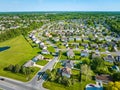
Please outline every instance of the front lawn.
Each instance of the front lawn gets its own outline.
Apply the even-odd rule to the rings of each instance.
[[[48,47],[48,51],[54,53],[55,51],[54,47],[50,46]]]
[[[47,58],[52,59],[53,57],[53,55],[49,54],[43,54],[44,58]]]
[[[61,55],[60,60],[67,60],[68,59],[67,56],[66,52],[61,52]]]
[[[47,64],[49,61],[43,60],[39,60],[39,62],[38,60],[36,64],[43,66]]]
[[[90,83],[94,82],[95,81],[90,81],[79,83],[81,82],[75,82],[75,84],[70,86],[66,86],[53,82],[51,82],[47,81],[43,83],[43,87],[48,89],[51,90],[85,90],[85,86]]]

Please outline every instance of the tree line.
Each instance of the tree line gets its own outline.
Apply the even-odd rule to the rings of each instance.
[[[6,30],[0,34],[0,42],[2,42],[10,39],[20,35],[24,35],[24,36],[28,34],[28,32],[40,27],[41,26],[43,25],[43,22],[38,23],[34,22],[27,28],[20,28],[16,29]]]

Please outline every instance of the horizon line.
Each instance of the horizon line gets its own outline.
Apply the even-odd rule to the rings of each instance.
[[[12,13],[17,12],[120,12],[120,10],[118,11],[119,10],[111,11],[113,10],[109,10],[103,11],[105,10],[98,11],[100,10],[96,11],[98,10],[94,10],[88,11],[90,10],[86,11],[88,10],[84,11],[76,11],[78,10],[74,11],[66,11],[68,10],[64,11],[65,10],[61,11],[53,11],[55,10],[51,11],[52,10],[48,11],[50,10],[46,11],[0,11],[0,13],[10,13],[14,12]]]

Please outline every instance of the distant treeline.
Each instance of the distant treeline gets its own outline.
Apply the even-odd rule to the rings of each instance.
[[[44,24],[41,22],[39,23],[33,23],[27,28],[20,28],[16,29],[6,30],[0,34],[0,42],[2,42],[6,40],[8,40],[15,37],[20,35],[24,35],[24,36],[28,34],[28,32],[37,28],[38,28]]]

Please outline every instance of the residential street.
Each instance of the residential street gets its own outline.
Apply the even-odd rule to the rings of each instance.
[[[43,81],[44,83],[44,78],[42,78],[38,81],[37,82],[38,76],[38,74],[36,74],[34,78],[30,81],[26,83],[11,79],[3,77],[0,76],[0,78],[4,78],[5,80],[4,81],[0,81],[0,87],[6,90],[44,90],[46,89],[42,87]],[[52,68],[55,63],[56,61],[57,63],[58,57],[54,57],[52,61],[51,61],[42,68],[39,72],[43,72],[48,69],[52,69]]]
[[[38,73],[29,83],[28,81],[28,85],[34,87],[39,88],[41,90],[45,90],[42,86],[42,85],[44,81],[44,77],[43,75],[43,79],[42,77],[39,81],[37,81],[38,79]],[[58,57],[54,57],[54,59],[44,66],[39,72],[43,72],[47,70],[48,69],[50,69],[50,71],[53,67],[55,63],[56,61],[57,63]]]

